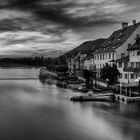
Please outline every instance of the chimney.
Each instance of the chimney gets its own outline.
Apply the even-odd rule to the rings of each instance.
[[[123,22],[122,25],[122,29],[126,29],[124,28],[128,27],[128,23],[127,22]]]
[[[136,23],[136,20],[133,20],[133,25],[137,24]]]

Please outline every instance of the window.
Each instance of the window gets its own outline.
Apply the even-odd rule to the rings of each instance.
[[[134,79],[134,74],[131,74],[131,79]]]
[[[111,54],[109,52],[109,59],[111,59]]]
[[[136,62],[136,68],[140,68],[140,62]]]
[[[97,60],[99,60],[99,56],[97,54]]]
[[[131,62],[131,67],[134,68],[134,62]]]
[[[136,78],[140,77],[139,76],[139,74],[136,74]]]
[[[114,52],[112,55],[112,59],[114,60]]]
[[[104,59],[104,53],[103,55],[103,61]]]
[[[128,79],[128,74],[125,74],[125,79]]]
[[[107,59],[107,54],[105,54],[105,59]]]
[[[128,63],[126,62],[124,62],[124,67],[127,68],[128,67]]]
[[[122,73],[120,73],[120,79],[122,79]]]
[[[125,53],[121,53],[121,58],[125,57]]]
[[[102,54],[100,54],[100,60],[102,60]]]
[[[135,51],[131,51],[131,56],[134,56],[135,55]]]
[[[119,68],[122,68],[122,62],[119,62]]]

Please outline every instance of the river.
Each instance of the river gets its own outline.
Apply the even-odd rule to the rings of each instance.
[[[8,69],[2,68],[0,70],[0,140],[140,140],[140,103],[129,104],[119,103],[96,102],[76,103],[71,102],[69,98],[75,95],[80,95],[81,93],[76,92],[66,89],[59,88],[54,85],[45,84],[40,82],[37,78],[38,73],[38,69],[20,68],[12,68]],[[32,79],[25,79],[30,78]]]

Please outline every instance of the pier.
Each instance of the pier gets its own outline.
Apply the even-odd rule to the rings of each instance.
[[[132,103],[138,101],[140,101],[140,96],[137,90],[137,92],[133,91],[136,90],[138,86],[136,83],[129,83],[127,84],[117,84],[116,86],[116,90],[117,94],[115,94],[115,100],[123,102]]]
[[[125,95],[115,94],[115,99],[116,101],[120,101],[124,102],[131,103],[138,101],[140,101],[140,96],[136,97],[130,97]]]

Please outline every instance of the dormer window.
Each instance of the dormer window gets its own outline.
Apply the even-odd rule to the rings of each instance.
[[[140,42],[140,38],[139,34],[137,34],[135,40],[136,40],[136,44],[139,44]]]
[[[124,58],[125,57],[125,53],[121,53],[121,58]]]
[[[135,55],[135,51],[131,51],[131,56],[134,56]]]
[[[140,51],[138,51],[137,53],[138,57],[140,55]]]

